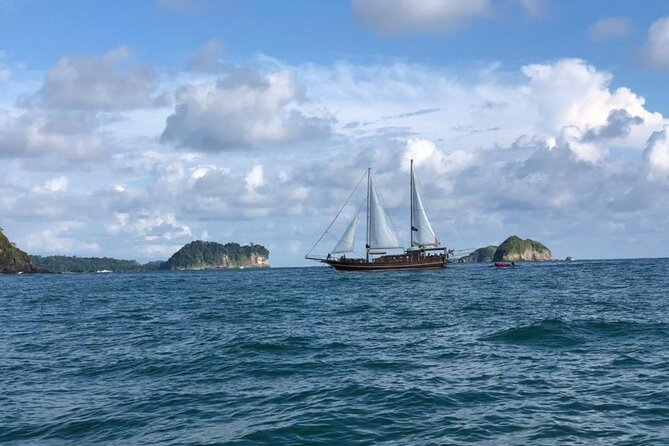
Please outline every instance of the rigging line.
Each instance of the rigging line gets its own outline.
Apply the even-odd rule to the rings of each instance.
[[[414,173],[413,181],[415,189],[420,193],[425,191],[422,189],[420,181],[418,181],[417,177]],[[431,214],[429,207],[425,202],[424,198],[421,204],[422,204],[422,210],[428,219]],[[433,227],[432,229],[433,235],[436,243],[441,243]],[[423,197],[424,197],[424,194],[419,194]],[[413,191],[411,191],[411,192],[413,196]],[[412,211],[415,212],[415,210]],[[411,216],[414,217],[416,216]]]
[[[463,248],[461,249],[454,249],[454,252],[461,252],[470,253],[474,251],[479,248]]]
[[[360,205],[357,210],[355,214],[354,213],[354,218],[355,218],[360,214],[360,210],[361,212],[363,206],[365,206],[367,200],[365,199]],[[358,255],[361,254],[354,250],[350,251],[347,251]],[[355,236],[357,234],[357,230],[354,234],[354,244],[355,246],[355,241],[356,237]]]
[[[358,182],[354,189],[349,196],[339,211],[323,233],[307,253],[305,257],[309,255],[313,250],[317,246],[327,233],[348,203],[354,194],[357,190],[368,171],[365,171]]]

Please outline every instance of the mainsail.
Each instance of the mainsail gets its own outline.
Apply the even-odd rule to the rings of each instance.
[[[411,212],[411,245],[427,246],[438,245],[440,243],[429,221],[415,180],[412,161],[411,166],[411,190],[412,198],[411,203],[412,207]]]
[[[375,189],[373,181],[370,175],[369,182],[369,198],[368,233],[368,249],[388,249],[399,248],[400,244],[393,229],[390,224],[388,218]]]
[[[346,253],[354,251],[354,244],[356,232],[358,221],[358,212],[354,217],[354,218],[341,238],[332,251],[333,254]]]

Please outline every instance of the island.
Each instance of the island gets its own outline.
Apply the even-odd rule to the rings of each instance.
[[[172,255],[169,260],[162,265],[162,269],[179,270],[246,268],[269,268],[269,252],[264,246],[253,244],[243,246],[236,243],[228,243],[224,245],[219,243],[198,240],[189,243]]]
[[[529,239],[524,240],[514,234],[505,240],[497,249],[494,254],[493,261],[541,261],[554,260],[552,253],[546,246],[539,242]]]
[[[530,239],[522,239],[516,235],[512,235],[506,239],[503,243],[498,246],[491,245],[483,248],[478,249],[465,256],[453,260],[454,263],[491,262],[543,261],[554,260],[551,250],[541,243]]]
[[[155,270],[160,269],[164,262],[162,261],[141,264],[135,260],[128,260],[105,257],[89,257],[67,256],[61,255],[47,256],[31,255],[30,260],[35,267],[41,270],[56,273],[66,273],[101,272],[105,271],[116,272],[126,272]]]
[[[33,266],[27,253],[21,250],[4,235],[2,228],[0,228],[0,273],[5,274],[11,274],[32,273],[37,272],[36,268]]]
[[[191,270],[214,269],[255,268],[270,268],[268,249],[261,245],[254,244],[242,245],[235,243],[221,243],[197,240],[187,244],[174,253],[167,261],[156,261],[142,264],[134,260],[125,260],[106,257],[84,257],[59,255],[49,256],[30,255],[30,260],[37,270],[46,272],[63,273],[108,272],[130,272],[164,270]]]
[[[498,247],[494,245],[490,245],[485,247],[479,248],[467,255],[459,258],[454,259],[453,262],[458,263],[470,263],[489,262],[493,261],[494,255]]]

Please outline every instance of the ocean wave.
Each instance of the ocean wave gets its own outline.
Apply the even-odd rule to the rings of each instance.
[[[509,344],[530,345],[549,347],[570,347],[591,342],[601,341],[611,338],[652,337],[656,336],[665,337],[669,335],[669,324],[663,323],[650,323],[630,321],[575,320],[571,321],[565,321],[561,319],[545,319],[535,323],[511,328],[496,332],[482,338],[486,341],[500,342]]]

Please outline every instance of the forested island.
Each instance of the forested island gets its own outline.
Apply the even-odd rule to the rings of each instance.
[[[264,246],[253,244],[243,246],[236,243],[228,243],[224,245],[215,242],[195,241],[186,245],[170,257],[170,259],[162,265],[162,269],[180,270],[191,269],[249,268],[262,268],[269,267],[269,252]]]
[[[105,257],[85,257],[57,255],[53,256],[30,256],[28,263],[32,262],[31,268],[46,272],[61,273],[106,272],[123,272],[165,270],[229,269],[234,268],[269,268],[269,250],[263,246],[255,244],[243,245],[236,243],[230,243],[222,244],[214,242],[200,241],[193,241],[182,247],[166,261],[158,261],[141,264],[135,260],[124,260]],[[10,272],[18,272],[16,268]]]
[[[1,228],[0,229],[0,273],[7,273],[12,274],[28,272],[26,273],[37,272],[30,261],[28,254],[21,250],[5,236]]]
[[[505,240],[501,245],[497,246],[493,245],[478,249],[467,255],[453,260],[453,262],[458,263],[486,262],[499,261],[513,262],[520,261],[537,261],[554,260],[551,250],[541,243],[530,239],[522,239],[516,235],[512,235]]]
[[[67,256],[60,255],[52,256],[47,256],[31,255],[30,259],[33,265],[38,269],[56,273],[73,272],[93,272],[102,271],[125,272],[155,270],[159,269],[166,262],[160,261],[141,264],[135,260],[129,260],[117,259],[106,257],[89,257]]]

